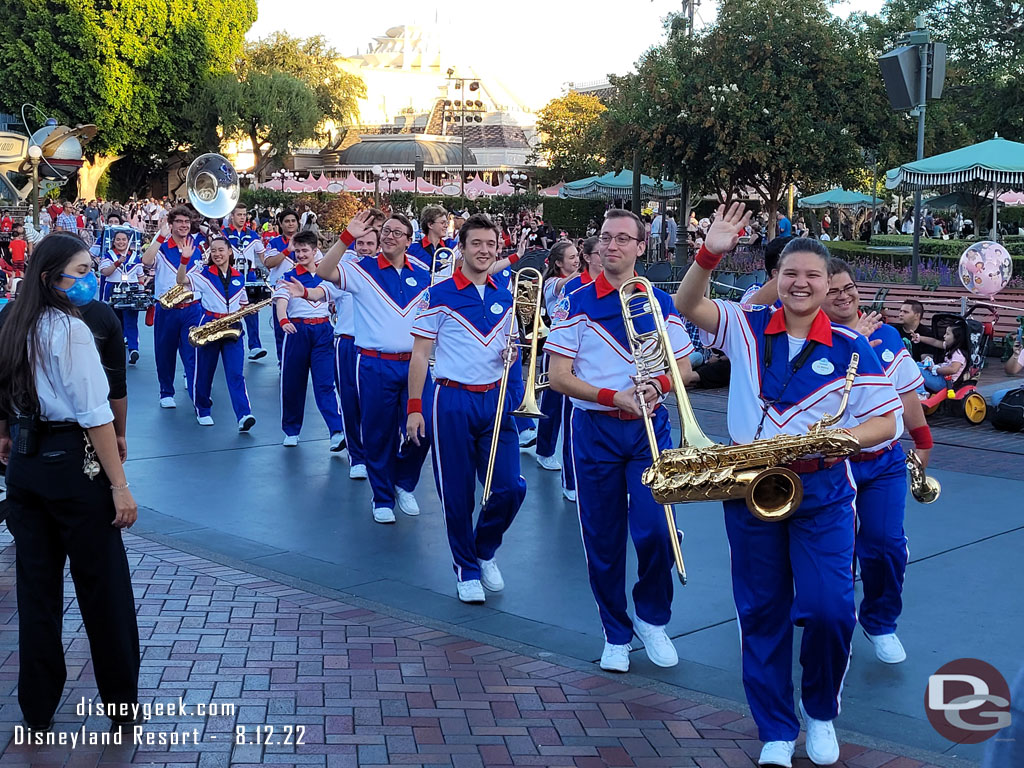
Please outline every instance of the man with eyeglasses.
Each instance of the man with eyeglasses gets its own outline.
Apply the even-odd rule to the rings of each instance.
[[[597,246],[604,270],[595,280],[560,300],[554,310],[554,325],[544,349],[550,354],[550,386],[573,399],[570,427],[579,513],[590,581],[604,628],[605,644],[600,663],[602,670],[628,672],[630,643],[635,632],[643,642],[649,659],[660,667],[677,665],[679,657],[665,629],[671,615],[673,559],[665,515],[640,478],[652,459],[638,400],[642,396],[652,411],[653,424],[660,449],[671,448],[671,431],[667,410],[660,404],[673,385],[667,374],[634,385],[636,370],[625,328],[618,288],[634,275],[635,260],[645,251],[645,227],[638,217],[629,211],[614,209],[607,212]],[[692,346],[670,296],[655,288],[652,297],[633,296],[630,301],[650,301],[664,318],[673,352],[684,378],[690,371],[689,356]],[[628,616],[625,589],[627,533],[632,537],[637,554],[639,578],[632,591],[636,618]]]
[[[404,435],[408,397],[408,376],[413,344],[412,329],[418,307],[426,302],[430,279],[429,271],[410,261],[406,255],[413,229],[408,218],[396,212],[385,221],[380,231],[380,254],[355,261],[342,261],[342,255],[350,245],[373,229],[375,212],[368,210],[358,214],[324,256],[317,269],[317,275],[352,295],[355,321],[356,379],[360,404],[361,431],[368,479],[373,490],[373,515],[376,523],[395,523],[394,507],[396,500],[405,515],[416,516],[420,511],[414,492],[429,446],[427,438],[415,444]],[[428,372],[422,397],[425,408],[432,400],[432,383]]]
[[[448,225],[448,214],[445,208],[439,205],[428,205],[422,211],[420,217],[420,227],[425,234],[421,240],[410,244],[408,250],[408,255],[424,264],[428,270],[432,269],[433,259],[435,251],[440,247],[455,249],[457,245],[457,240],[446,237]]]

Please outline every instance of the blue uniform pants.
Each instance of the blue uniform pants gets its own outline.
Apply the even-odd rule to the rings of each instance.
[[[195,376],[195,348],[187,341],[190,328],[198,324],[202,315],[201,306],[197,303],[183,308],[167,309],[157,304],[155,308],[154,325],[154,351],[161,398],[171,397],[175,394],[174,381],[176,370],[175,355],[180,356],[184,369],[189,397],[193,398],[192,387]]]
[[[521,476],[517,433],[510,412],[512,398],[507,396],[492,481],[492,494],[486,507],[481,508],[475,529],[473,523],[477,481],[484,482],[498,403],[498,389],[477,393],[439,385],[434,393],[434,404],[428,415],[427,428],[433,439],[432,460],[436,485],[444,512],[447,535],[453,558],[453,566],[459,581],[477,580],[481,577],[478,561],[492,559],[525,498],[526,482]]]
[[[859,561],[863,590],[863,597],[858,615],[861,626],[870,636],[895,633],[897,620],[902,610],[902,591],[909,554],[904,527],[905,507],[908,484],[904,450],[898,441],[891,449],[874,460],[850,463],[857,489],[856,509],[858,524],[856,539],[856,554]]]
[[[126,309],[115,309],[114,311],[121,323],[123,334],[126,341],[126,346],[129,351],[139,349],[138,311]]]
[[[743,684],[761,742],[796,739],[800,729],[794,706],[792,667],[794,625],[803,626],[800,659],[802,669],[801,696],[809,717],[830,721],[838,715],[841,686],[849,662],[852,634],[856,622],[853,573],[854,527],[854,488],[846,461],[825,470],[801,475],[805,495],[798,511],[782,522],[764,522],[752,516],[742,499],[724,502],[726,528],[730,546],[734,597],[740,626]]]
[[[357,353],[357,377],[361,424],[361,435],[368,478],[372,489],[374,507],[394,508],[396,486],[411,493],[415,488],[429,448],[429,440],[421,440],[420,446],[408,442],[399,452],[404,439],[407,414],[409,362],[381,359]],[[424,413],[432,402],[432,382],[428,371],[422,396]]]
[[[354,339],[348,336],[335,336],[335,382],[341,407],[341,412],[346,438],[346,443],[351,465],[365,465],[365,455],[360,432],[360,411],[357,384],[355,379],[356,367],[356,353]]]
[[[677,534],[668,530],[663,506],[658,504],[641,480],[642,472],[651,465],[652,458],[643,423],[639,420],[625,421],[590,410],[575,408],[572,417],[572,444],[575,475],[579,479],[577,501],[591,587],[598,606],[607,643],[621,645],[629,643],[633,635],[633,626],[628,614],[625,590],[627,533],[632,538],[638,559],[638,578],[632,592],[636,615],[645,622],[658,626],[667,625],[671,614],[673,561],[669,536]],[[671,448],[670,425],[666,409],[659,408],[653,417],[659,448]]]
[[[536,456],[549,457],[554,455],[557,445],[558,437],[563,415],[564,395],[549,388],[543,391],[540,401],[540,409],[546,418],[539,419],[538,438],[536,448]]]
[[[244,356],[242,339],[234,340],[214,341],[196,348],[195,382],[193,387],[197,415],[201,417],[211,415],[212,402],[211,395],[214,375],[216,370],[218,358],[222,361],[225,378],[236,420],[240,420],[245,416],[252,413],[243,374]]]
[[[525,385],[523,377],[523,370],[521,358],[518,354],[510,369],[509,378],[507,389],[509,394],[513,410],[519,406],[525,394]],[[537,427],[535,421],[527,417],[513,417],[518,433]]]
[[[247,315],[243,319],[245,323],[245,335],[247,338],[247,345],[249,350],[260,349],[261,345],[259,333],[259,312]]]
[[[281,391],[282,395],[282,428],[286,436],[298,436],[301,430],[309,378],[312,377],[314,394],[317,406],[331,434],[342,431],[343,427],[334,386],[333,371],[334,367],[333,330],[328,322],[313,324],[293,321],[296,328],[296,333],[286,335],[282,351]]]
[[[279,323],[279,319],[277,314],[276,301],[271,304],[271,313],[272,325],[274,334],[277,357],[279,368],[282,360],[282,349],[285,333]]]

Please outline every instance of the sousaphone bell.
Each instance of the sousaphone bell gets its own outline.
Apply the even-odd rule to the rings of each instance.
[[[186,190],[189,201],[201,216],[213,219],[224,218],[232,212],[238,203],[240,195],[240,185],[237,172],[224,156],[214,153],[209,153],[201,156],[192,162],[187,171],[186,180]]]

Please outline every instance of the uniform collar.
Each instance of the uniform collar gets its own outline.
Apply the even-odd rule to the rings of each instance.
[[[312,274],[306,269],[304,265],[297,264],[295,268],[296,276],[300,276],[304,274]]]
[[[831,322],[823,310],[819,308],[818,312],[813,321],[807,339],[832,347],[832,329]],[[765,334],[777,334],[786,332],[785,309],[773,313],[765,329]]]
[[[389,260],[384,256],[382,252],[379,252],[377,256],[378,267],[382,270],[393,266]],[[407,257],[403,255],[403,264],[402,268],[412,268]],[[396,271],[401,271],[401,268],[396,268]]]
[[[603,271],[597,278],[593,280],[596,290],[597,298],[601,299],[605,297],[609,294],[618,290],[610,284]],[[645,290],[643,286],[638,285],[637,290]],[[637,276],[635,272],[633,276]]]
[[[461,267],[455,271],[453,276],[457,289],[461,291],[473,284],[463,273]],[[497,287],[491,276],[487,275],[486,282],[493,288]]]
[[[222,277],[219,268],[212,263],[205,268],[211,275],[218,277]],[[235,268],[232,266],[228,274],[229,277],[241,277],[241,273]]]
[[[582,285],[586,285],[596,280],[590,274],[589,269],[581,273],[581,281]]]

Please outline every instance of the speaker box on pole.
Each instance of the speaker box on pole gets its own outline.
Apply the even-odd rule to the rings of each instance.
[[[892,109],[896,111],[907,111],[917,105],[919,90],[920,58],[917,46],[902,46],[880,56],[878,60],[888,96]]]

